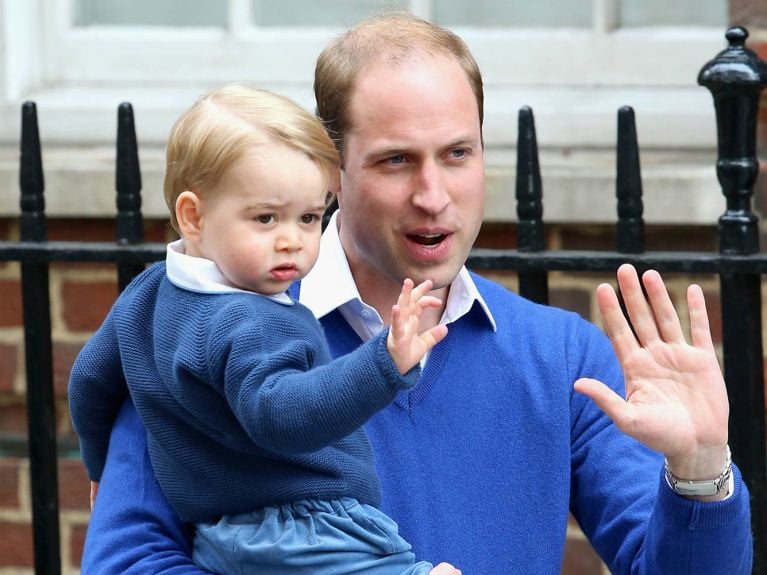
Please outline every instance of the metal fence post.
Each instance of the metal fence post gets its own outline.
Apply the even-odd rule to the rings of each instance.
[[[49,289],[49,263],[21,261],[21,281],[24,319],[27,410],[35,569],[36,575],[58,575],[61,571],[58,506],[58,488],[55,407],[53,385],[52,350]],[[22,242],[45,242],[47,238],[42,162],[36,108],[34,102],[25,102],[22,107],[22,123],[20,169],[20,234]]]
[[[542,183],[539,162],[539,156],[533,111],[527,105],[518,110],[518,125],[516,183],[516,194],[518,223],[518,249],[522,252],[545,252],[542,195]],[[547,272],[533,271],[518,272],[519,294],[537,303],[548,303],[549,296]]]
[[[720,252],[729,255],[747,255],[759,252],[758,218],[751,210],[751,199],[758,170],[755,148],[757,118],[760,94],[767,84],[767,64],[744,46],[748,33],[743,27],[732,27],[726,33],[729,46],[703,67],[697,81],[710,90],[714,98],[718,132],[717,174],[726,200],[726,210],[719,220]],[[762,346],[761,301],[761,276],[757,273],[720,273],[724,341],[723,345],[724,367],[730,401],[730,440],[734,458],[743,473],[752,497],[752,524],[755,541],[754,573],[767,573],[767,460],[765,430],[764,364]]]

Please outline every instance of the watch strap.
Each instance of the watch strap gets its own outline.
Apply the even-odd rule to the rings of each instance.
[[[717,495],[729,481],[732,474],[732,465],[731,452],[728,444],[727,449],[727,459],[724,468],[718,477],[710,480],[689,480],[676,477],[671,471],[668,464],[668,460],[665,460],[664,469],[664,473],[666,481],[671,489],[677,494],[688,497],[699,497]]]

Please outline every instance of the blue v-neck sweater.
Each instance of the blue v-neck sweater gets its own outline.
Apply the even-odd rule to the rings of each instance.
[[[477,303],[468,315],[450,324],[448,336],[432,352],[416,388],[399,394],[392,405],[374,416],[366,426],[375,453],[383,494],[382,509],[399,523],[401,534],[411,543],[417,555],[431,561],[447,561],[473,574],[559,573],[569,510],[578,520],[583,530],[614,573],[695,574],[750,573],[751,550],[747,491],[739,478],[734,495],[724,503],[700,504],[674,495],[661,478],[662,457],[619,431],[589,398],[574,391],[572,383],[580,377],[598,378],[623,394],[622,372],[610,344],[602,332],[573,313],[532,303],[477,275],[472,276],[498,324],[496,333]],[[322,320],[334,355],[346,354],[362,343],[337,310]]]
[[[699,503],[676,496],[661,479],[662,458],[621,433],[588,398],[574,392],[571,384],[580,376],[596,377],[623,393],[622,375],[609,343],[599,330],[572,313],[532,303],[477,275],[472,276],[498,324],[496,332],[476,304],[469,314],[450,324],[448,336],[433,350],[417,385],[374,416],[365,426],[371,440],[383,493],[382,509],[394,518],[418,557],[434,562],[449,561],[470,575],[554,575],[560,572],[569,512],[580,522],[581,527],[614,574],[750,575],[752,550],[748,493],[736,468],[734,493],[722,503]],[[155,484],[146,453],[144,431],[130,404],[123,408],[112,436],[109,465],[99,493],[104,514],[96,505],[86,541],[83,573],[148,573],[201,574],[189,561],[187,535]],[[321,319],[333,355],[342,355],[360,346],[360,340],[337,311]],[[119,496],[126,481],[143,495],[138,502]],[[109,489],[110,478],[122,487]]]

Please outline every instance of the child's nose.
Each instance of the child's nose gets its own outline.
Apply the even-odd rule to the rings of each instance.
[[[296,251],[302,248],[302,242],[301,235],[296,226],[290,225],[282,226],[276,243],[276,249],[279,251]]]

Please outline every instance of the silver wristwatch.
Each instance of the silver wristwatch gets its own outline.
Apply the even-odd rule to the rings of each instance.
[[[672,473],[666,459],[664,467],[665,478],[670,488],[677,494],[688,497],[699,497],[717,495],[729,481],[732,474],[732,464],[730,448],[727,445],[727,458],[725,466],[719,476],[711,480],[691,480],[681,479],[677,477]]]

